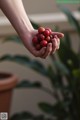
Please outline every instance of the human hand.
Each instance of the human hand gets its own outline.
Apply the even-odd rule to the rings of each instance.
[[[59,50],[60,41],[60,37],[61,39],[64,35],[61,33],[57,32],[53,32],[54,37],[55,36],[53,40],[52,39],[52,43],[48,43],[47,46],[48,47],[44,47],[39,50],[39,51],[35,49],[35,48],[32,43],[32,39],[36,34],[37,32],[38,34],[38,31],[33,29],[33,27],[28,17],[26,12],[25,11],[23,4],[22,5],[22,0],[0,0],[0,6],[2,10],[7,17],[11,23],[12,25],[15,29],[18,34],[23,42],[25,46],[34,56],[42,58],[45,58],[52,53],[54,53],[58,48]],[[6,8],[5,6],[6,3]]]
[[[56,52],[55,51],[59,49],[60,43],[60,38],[64,37],[64,34],[59,32],[52,32],[53,36],[54,34],[54,40],[53,38],[52,43],[48,43],[47,47],[44,47],[39,50],[36,50],[36,49],[33,45],[32,41],[33,37],[39,32],[37,30],[33,29],[27,36],[26,33],[22,36],[21,37],[23,40],[25,47],[36,57],[45,58],[51,54]]]

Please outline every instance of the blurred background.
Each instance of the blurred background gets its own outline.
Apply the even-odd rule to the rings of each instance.
[[[75,52],[77,52],[79,47],[79,37],[77,32],[75,28],[70,24],[66,15],[60,9],[58,5],[60,5],[63,7],[68,9],[73,15],[78,22],[80,22],[80,12],[78,12],[78,8],[80,7],[80,4],[74,3],[74,0],[73,1],[73,3],[60,3],[59,1],[53,0],[33,0],[35,1],[29,0],[23,0],[23,3],[26,11],[31,21],[32,21],[40,26],[49,27],[54,30],[56,27],[57,26],[59,31],[63,31],[64,32],[69,33],[71,40],[72,47]],[[36,104],[42,101],[45,101],[51,104],[55,103],[55,101],[54,97],[44,91],[41,90],[36,88],[34,89],[26,88],[20,89],[22,88],[17,89],[15,88],[13,92],[12,102],[11,103],[10,116],[14,115],[15,113],[24,111],[28,111],[36,115],[42,114],[46,116],[50,116],[48,114],[39,109],[38,105]],[[12,41],[3,43],[2,41],[3,39],[8,37],[9,36],[17,35],[15,31],[7,19],[2,12],[1,10],[0,13],[0,57],[6,54],[16,55],[14,54],[16,54],[29,56],[31,60],[35,60],[37,59],[36,58],[31,55],[26,49],[25,47],[15,43],[11,42]],[[45,87],[43,88],[48,88],[52,91],[51,85],[48,77],[45,76],[40,74],[32,69],[28,67],[25,67],[16,63],[11,62],[7,61],[2,61],[4,62],[0,62],[0,71],[3,72],[9,72],[14,74],[19,77],[19,82],[23,81],[25,78],[25,80],[29,80],[31,83],[36,81],[41,82],[41,84]],[[38,62],[39,61],[47,68],[48,65],[52,63],[51,59],[49,56],[47,59],[43,60],[37,58]],[[64,120],[68,120],[70,119],[66,119]]]

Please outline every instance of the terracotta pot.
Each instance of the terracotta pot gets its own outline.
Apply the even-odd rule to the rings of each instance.
[[[0,73],[0,112],[7,112],[9,116],[10,111],[11,103],[12,94],[13,90],[16,85],[18,80],[16,76],[11,74],[5,73]]]

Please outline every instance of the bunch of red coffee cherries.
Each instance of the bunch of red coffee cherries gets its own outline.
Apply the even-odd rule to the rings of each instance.
[[[53,38],[54,40],[54,35],[52,34],[52,30],[49,28],[39,27],[38,29],[38,33],[33,37],[32,41],[34,46],[35,46],[36,50],[40,50],[42,47],[46,47],[48,43],[52,43]]]

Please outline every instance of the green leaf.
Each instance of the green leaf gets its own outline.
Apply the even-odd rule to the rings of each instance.
[[[57,70],[58,73],[59,71],[59,74],[64,75],[69,75],[69,71],[67,67],[61,62],[58,60],[54,60],[53,63],[55,67]]]
[[[52,66],[50,64],[47,69],[47,76],[50,80],[51,84],[54,89],[55,86],[56,88],[58,84],[56,83],[58,83],[57,79],[58,81],[58,76],[57,75],[53,70]]]
[[[56,120],[56,117],[55,119],[53,118],[47,118],[44,120]]]
[[[70,70],[68,71],[72,71],[74,69],[79,68],[79,57],[78,56],[71,48],[67,47],[63,41],[61,41],[60,49],[59,49],[57,53],[58,53],[59,58],[61,61],[61,63],[62,61],[65,66],[66,64],[66,67]]]
[[[57,102],[57,103],[53,105],[53,115],[55,116],[60,120],[64,120],[68,115],[66,109],[63,105],[63,102]]]
[[[80,36],[80,24],[79,23],[73,15],[69,10],[69,9],[62,7],[59,8],[67,15],[67,16],[70,23],[75,27],[77,31],[79,36]]]
[[[35,82],[31,83],[30,81],[24,80],[23,81],[19,83],[16,87],[17,88],[41,88],[42,86],[40,82]]]
[[[71,44],[71,40],[69,34],[66,32],[64,32],[65,40],[64,41],[66,46],[70,48],[72,48]]]
[[[34,29],[38,29],[40,26],[34,22],[32,20],[31,23],[34,28]]]
[[[53,69],[52,65],[48,65],[47,70],[47,75],[50,79],[54,80],[52,79],[56,79],[56,74],[54,70]]]
[[[19,116],[20,115],[16,113],[15,115],[11,116],[10,120],[20,120]]]
[[[16,35],[12,35],[14,36],[9,36],[4,39],[3,38],[3,43],[6,42],[11,42],[9,41],[14,42],[20,44],[22,44],[23,46],[21,39]]]
[[[46,70],[42,63],[36,60],[32,60],[34,61],[31,61],[30,65],[32,69],[33,69],[38,72],[46,76],[47,75]]]
[[[24,66],[27,62],[31,62],[30,61],[29,57],[17,55],[14,56],[10,55],[5,55],[1,57],[0,56],[0,61],[6,61],[4,60],[12,61],[17,63],[24,64]]]
[[[57,92],[57,90],[61,91],[62,90],[62,86],[64,86],[63,81],[62,82],[63,76],[62,75],[58,75],[60,74],[59,71],[56,73],[54,73],[52,67],[50,66],[48,66],[48,69],[47,74],[50,79],[51,85],[52,87],[54,92],[53,95],[57,101],[58,99],[59,101],[59,96]]]
[[[29,112],[23,112],[20,114],[20,118],[24,119],[23,120],[27,119],[31,119],[35,116],[31,113]]]
[[[80,6],[78,9],[79,13],[80,11]]]
[[[41,102],[43,103],[39,103],[38,105],[40,109],[44,112],[53,116],[57,118],[62,118],[58,120],[64,119],[62,120],[64,120],[65,116],[66,118],[68,114],[67,113],[65,109],[65,107],[64,107],[62,102],[57,102],[57,103],[53,105],[47,103]]]
[[[76,77],[80,79],[80,69],[76,69],[72,71],[73,75],[75,76],[73,77]]]
[[[45,115],[37,115],[39,116],[35,116],[34,119],[35,120],[46,120],[44,116]]]
[[[48,114],[53,114],[52,108],[53,109],[52,105],[51,105],[47,103],[42,102],[38,104],[39,108],[44,112]]]
[[[28,112],[21,112],[23,113],[19,113],[14,115],[9,119],[12,120],[27,120],[28,119],[33,120],[34,116],[32,113]]]
[[[0,61],[7,61],[5,60],[17,63],[21,65],[24,65],[25,67],[29,67],[36,71],[45,76],[47,76],[47,74],[46,69],[42,63],[36,60],[32,60],[28,57],[23,55],[13,55],[15,56],[11,55],[5,55],[1,57],[0,56]]]

